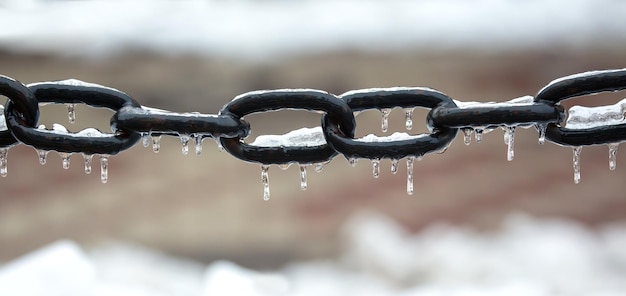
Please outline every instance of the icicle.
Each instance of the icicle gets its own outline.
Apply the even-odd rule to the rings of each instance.
[[[464,135],[464,144],[467,146],[471,144],[471,140],[473,129],[471,128],[463,128],[462,131]]]
[[[63,169],[69,169],[70,163],[70,161],[71,153],[59,153],[62,159],[62,165]]]
[[[268,201],[270,197],[269,182],[268,172],[269,166],[267,165],[261,165],[261,179],[263,186],[263,200]]]
[[[351,167],[355,167],[357,165],[358,159],[355,157],[350,157],[349,156],[348,161]]]
[[[66,104],[67,109],[68,113],[68,117],[69,123],[74,124],[75,122],[75,104],[71,103],[70,104]]]
[[[50,152],[45,150],[36,149],[36,151],[38,155],[39,162],[41,165],[45,165],[46,163],[47,158],[47,154]]]
[[[475,135],[475,139],[476,143],[480,143],[482,142],[482,138],[484,130],[479,128],[475,128],[474,131]]]
[[[387,132],[388,128],[388,118],[391,111],[391,109],[387,108],[385,108],[380,110],[382,113],[382,122],[381,126],[382,132]]]
[[[142,134],[142,146],[146,148],[150,146],[151,138],[151,137],[149,133],[146,133]]]
[[[547,126],[545,123],[539,123],[535,125],[535,126],[539,134],[538,142],[541,146],[542,145],[545,143],[545,138]]]
[[[299,165],[300,173],[300,186],[302,191],[306,190],[307,188],[307,181],[306,166],[304,165]]]
[[[87,174],[91,174],[92,168],[92,162],[93,154],[83,154],[84,161],[84,165],[85,173]]]
[[[218,152],[223,152],[225,150],[221,143],[220,138],[214,138],[216,142],[217,146]]]
[[[608,144],[609,150],[609,168],[611,171],[615,170],[616,166],[616,155],[619,143],[610,143],[612,144]]]
[[[582,146],[576,146],[578,147],[573,147],[573,159],[574,177],[574,181],[577,185],[580,181],[581,176],[580,173],[580,155],[582,150]]]
[[[411,156],[407,158],[407,193],[408,195],[412,195],[414,190],[413,185],[413,166],[415,158],[416,157]]]
[[[514,139],[515,127],[506,127],[505,130],[504,136],[505,142],[507,145],[507,160],[511,162],[514,158]]]
[[[290,167],[291,163],[287,163],[285,164],[280,164],[279,166],[281,170],[286,170]]]
[[[399,162],[399,160],[397,159],[392,159],[391,162],[391,170],[392,174],[396,174],[398,170]]]
[[[405,126],[407,130],[411,130],[413,126],[412,115],[414,108],[406,108],[404,109],[405,115]]]
[[[9,148],[0,148],[0,176],[5,177],[7,176],[7,172],[8,152]]]
[[[108,156],[106,155],[102,155],[100,156],[101,172],[101,181],[103,184],[108,182]]]
[[[154,153],[159,153],[160,149],[160,141],[162,137],[162,136],[158,135],[160,136],[152,136],[152,149]]]
[[[195,151],[196,155],[200,155],[202,152],[202,143],[203,139],[202,135],[196,134],[195,136],[194,134]]]
[[[372,161],[373,173],[373,177],[375,178],[379,178],[380,164],[380,160],[378,159],[373,159]]]
[[[185,135],[180,135],[180,138],[182,146],[182,153],[183,155],[187,155],[189,150],[188,145],[190,138],[189,136]]]

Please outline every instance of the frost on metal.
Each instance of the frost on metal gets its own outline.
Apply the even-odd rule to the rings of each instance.
[[[454,100],[454,101],[458,108],[462,109],[464,108],[487,107],[507,107],[525,105],[532,105],[534,102],[534,96],[524,96],[507,101],[501,102],[488,102],[466,101],[462,101]]]
[[[416,135],[410,135],[406,133],[402,132],[396,132],[392,134],[387,136],[378,136],[373,134],[369,134],[361,138],[355,139],[355,141],[376,143],[387,142],[399,141],[417,139],[425,136],[424,134]]]
[[[624,99],[615,104],[606,106],[593,107],[573,106],[568,111],[568,117],[566,121],[565,128],[572,129],[587,129],[602,126],[616,125],[626,123],[624,116],[626,109],[626,99]]]
[[[294,147],[292,146],[301,147],[309,147],[320,146],[326,144],[322,129],[321,127],[316,127],[312,128],[303,128],[286,133],[282,135],[262,135],[257,137],[251,145],[263,147]]]

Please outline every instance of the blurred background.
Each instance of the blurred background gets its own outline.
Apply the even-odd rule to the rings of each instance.
[[[611,0],[543,1],[490,0],[400,1],[308,1],[256,0],[124,1],[0,0],[0,73],[26,83],[74,78],[123,90],[145,106],[180,112],[218,113],[220,107],[239,94],[252,90],[284,88],[316,88],[339,94],[349,90],[374,87],[423,86],[434,88],[459,101],[504,101],[535,93],[553,79],[584,71],[626,67],[626,30],[623,25],[626,3]],[[276,269],[297,261],[334,258],[346,250],[345,222],[363,211],[380,213],[408,234],[419,235],[423,230],[442,223],[480,231],[497,232],[512,213],[522,212],[532,217],[566,219],[590,231],[625,221],[626,211],[623,154],[619,149],[616,171],[608,171],[608,146],[584,147],[581,160],[582,182],[573,184],[572,149],[551,144],[538,145],[536,129],[519,129],[515,138],[515,159],[508,163],[501,129],[485,135],[482,142],[464,146],[461,132],[446,153],[429,155],[415,165],[415,194],[406,195],[406,170],[403,162],[397,175],[390,174],[390,161],[381,161],[381,178],[373,179],[370,160],[360,160],[355,168],[339,155],[319,173],[308,169],[308,189],[301,192],[297,165],[284,170],[272,165],[270,172],[271,201],[263,201],[259,166],[237,160],[205,138],[202,155],[182,155],[179,138],[163,138],[159,154],[140,144],[109,159],[109,183],[101,185],[98,172],[99,161],[94,158],[94,173],[85,175],[81,155],[72,155],[70,169],[63,170],[59,155],[51,151],[45,165],[40,165],[34,148],[22,145],[11,148],[8,155],[8,176],[0,180],[0,262],[7,262],[59,240],[71,240],[87,251],[116,240],[205,265],[222,259],[252,269]],[[319,126],[319,115],[302,111],[247,115],[253,127],[248,143],[260,134],[282,134],[294,129]],[[92,126],[108,132],[112,111],[76,106],[76,124],[69,124],[65,105],[42,105],[40,125],[64,124],[71,132]],[[404,112],[393,109],[387,134],[380,131],[381,113],[375,110],[359,114],[357,135],[385,135],[404,130]],[[613,104],[623,98],[623,92],[567,101],[564,105],[594,106]],[[414,113],[414,133],[425,132],[425,112]],[[383,230],[377,240],[387,240]]]

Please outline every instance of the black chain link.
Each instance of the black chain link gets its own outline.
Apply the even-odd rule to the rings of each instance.
[[[478,131],[487,128],[535,125],[545,140],[564,146],[576,146],[618,143],[626,140],[626,124],[611,124],[572,129],[565,126],[566,111],[559,103],[564,100],[585,95],[626,89],[626,69],[580,73],[555,80],[539,91],[537,95],[499,103],[466,103],[453,100],[445,94],[428,88],[389,88],[352,91],[338,96],[323,91],[304,89],[256,91],[240,95],[225,105],[217,115],[196,113],[178,113],[145,107],[123,92],[103,86],[72,80],[25,85],[8,77],[0,76],[0,94],[8,98],[4,111],[4,119],[0,121],[0,149],[6,149],[21,142],[37,149],[69,153],[113,155],[134,145],[142,136],[153,135],[189,136],[198,138],[211,137],[219,140],[224,149],[239,159],[266,165],[295,163],[308,164],[327,162],[340,153],[347,158],[388,159],[396,160],[406,157],[420,157],[429,153],[445,150],[460,129],[474,128]],[[323,141],[313,144],[265,147],[245,143],[243,139],[249,136],[251,125],[243,119],[248,114],[283,109],[309,110],[323,113],[320,124]],[[405,135],[397,138],[382,137],[366,140],[355,138],[356,123],[354,113],[375,108],[386,112],[397,107],[405,109],[409,117],[413,107],[430,108],[426,121],[431,134]],[[92,129],[72,133],[62,130],[38,127],[39,103],[85,104],[116,111],[110,121],[113,133],[105,133]]]

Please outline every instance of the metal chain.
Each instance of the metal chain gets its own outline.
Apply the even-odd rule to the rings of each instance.
[[[461,129],[466,145],[474,132],[478,143],[484,132],[500,127],[505,129],[505,140],[509,146],[508,159],[512,161],[515,126],[535,126],[538,131],[540,145],[546,140],[564,146],[574,146],[575,183],[581,178],[576,167],[581,146],[609,144],[611,166],[613,170],[617,144],[626,140],[625,103],[593,108],[573,107],[568,116],[559,102],[580,96],[626,89],[626,68],[581,73],[554,80],[536,94],[504,102],[493,103],[463,102],[454,100],[443,93],[427,88],[389,88],[356,90],[339,95],[313,89],[287,89],[249,92],[236,97],[221,108],[219,114],[179,113],[142,106],[127,94],[115,89],[77,80],[37,83],[26,85],[5,76],[0,76],[0,94],[8,98],[0,123],[0,175],[7,176],[7,149],[18,144],[26,144],[36,149],[43,164],[48,151],[57,151],[67,162],[71,153],[81,153],[85,158],[85,170],[90,173],[92,155],[101,155],[101,177],[103,182],[107,181],[108,157],[133,146],[143,137],[145,146],[149,145],[152,137],[154,147],[158,150],[158,139],[164,135],[181,137],[184,152],[192,138],[195,142],[196,153],[200,154],[202,140],[208,137],[216,139],[227,152],[242,160],[262,164],[262,178],[267,184],[267,170],[270,164],[285,165],[296,163],[300,165],[304,189],[306,185],[304,166],[309,165],[322,165],[342,153],[353,165],[359,157],[373,160],[375,177],[380,159],[392,159],[392,168],[397,168],[399,159],[407,158],[408,177],[407,192],[412,195],[412,172],[413,160],[422,158],[426,154],[445,151]],[[103,107],[116,111],[110,122],[113,133],[104,133],[92,127],[72,134],[59,124],[50,129],[38,125],[39,107],[43,103],[67,104],[72,122],[74,104],[84,104],[94,107]],[[317,128],[297,130],[281,136],[260,136],[250,145],[242,140],[250,134],[251,125],[243,118],[249,114],[283,109],[294,109],[322,112],[321,123]],[[430,133],[417,135],[398,133],[383,137],[370,135],[362,138],[355,138],[356,123],[355,115],[364,110],[379,109],[383,114],[383,131],[387,130],[387,116],[392,108],[402,108],[406,115],[406,130],[412,129],[412,111],[417,107],[430,109],[426,121]],[[265,197],[269,199],[269,189],[266,185]]]

